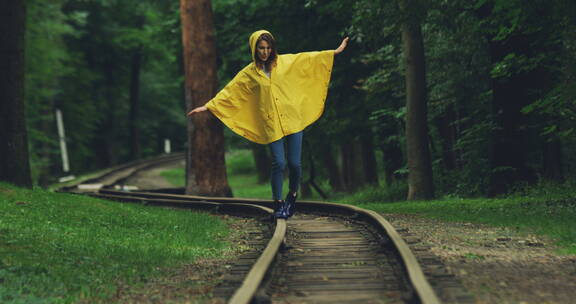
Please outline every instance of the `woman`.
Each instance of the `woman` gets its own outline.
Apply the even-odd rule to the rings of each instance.
[[[293,216],[301,174],[301,157],[302,133],[305,128],[319,118],[323,112],[334,56],[342,52],[347,45],[347,37],[336,50],[277,55],[274,38],[268,31],[260,30],[251,35],[249,41],[253,62],[241,70],[213,99],[189,112],[188,116],[209,110],[233,131],[253,142],[268,145],[272,155],[272,166],[271,183],[273,198],[278,207],[274,217],[287,218]],[[285,164],[284,143],[286,141],[289,172],[289,191],[285,200],[282,200],[282,183]]]

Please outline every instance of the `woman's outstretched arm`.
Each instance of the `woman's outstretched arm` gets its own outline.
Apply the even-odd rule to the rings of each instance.
[[[201,106],[199,107],[198,107],[194,109],[187,113],[188,116],[191,116],[196,113],[202,112],[207,110],[207,107],[205,106]]]
[[[210,100],[205,103],[204,105],[196,107],[187,113],[188,116],[192,116],[198,113],[207,111],[208,110],[217,117],[222,120],[224,118],[230,118],[238,114],[245,105],[250,103],[254,98],[253,87],[254,87],[252,78],[248,74],[247,70],[251,68],[250,63],[242,70],[221,90]]]
[[[335,49],[334,53],[337,54],[341,53],[346,48],[349,38],[350,37],[345,37],[347,38],[344,38],[342,42],[338,48],[336,49]]]

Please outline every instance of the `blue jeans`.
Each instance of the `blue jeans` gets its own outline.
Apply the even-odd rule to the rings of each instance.
[[[289,173],[289,188],[290,192],[294,193],[298,191],[302,171],[301,166],[301,155],[303,131],[289,135],[269,144],[272,158],[271,186],[272,188],[273,200],[282,200],[283,173],[286,165],[284,143],[286,140],[287,146],[287,154]]]

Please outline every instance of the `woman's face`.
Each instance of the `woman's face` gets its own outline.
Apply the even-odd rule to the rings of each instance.
[[[257,54],[260,60],[262,60],[264,63],[268,59],[271,53],[271,47],[268,42],[264,40],[260,40],[257,45]]]

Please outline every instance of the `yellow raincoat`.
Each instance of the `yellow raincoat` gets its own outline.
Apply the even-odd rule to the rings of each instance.
[[[272,69],[270,79],[252,62],[240,71],[216,96],[205,105],[209,110],[234,132],[256,143],[267,144],[286,136],[301,131],[320,117],[323,111],[334,59],[334,50],[311,52],[277,55],[277,65]],[[256,40],[264,33],[270,33],[264,30],[260,30],[251,35],[249,42],[253,59],[256,49]]]

